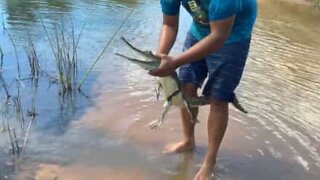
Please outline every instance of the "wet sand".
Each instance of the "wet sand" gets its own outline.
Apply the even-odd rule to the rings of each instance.
[[[200,111],[199,118],[201,122],[196,126],[196,135],[197,147],[193,153],[186,153],[170,155],[161,155],[162,148],[166,143],[178,141],[181,137],[181,126],[179,116],[179,112],[176,107],[172,108],[162,128],[155,130],[149,129],[146,125],[150,122],[158,118],[161,110],[162,100],[157,101],[152,95],[152,91],[144,91],[140,92],[127,90],[110,93],[102,93],[95,107],[88,110],[78,123],[79,126],[86,126],[104,132],[108,137],[128,139],[138,145],[141,152],[148,154],[165,157],[169,159],[179,157],[179,161],[173,161],[181,172],[175,174],[177,179],[191,179],[193,174],[198,169],[206,150],[206,117],[208,113],[208,107],[202,107]],[[231,107],[230,119],[227,131],[219,153],[217,167],[216,169],[218,178],[223,179],[284,179],[316,179],[317,175],[316,172],[312,172],[315,169],[292,151],[277,135],[272,133],[262,125],[256,119],[237,111]]]
[[[128,138],[132,141],[142,146],[146,146],[160,152],[163,145],[169,142],[180,140],[181,132],[180,114],[178,107],[172,107],[169,112],[162,127],[153,130],[148,127],[148,123],[155,120],[159,117],[162,107],[163,99],[157,100],[152,94],[153,92],[144,91],[140,92],[128,90],[116,92],[101,94],[95,106],[87,111],[87,112],[78,123],[84,126],[100,130],[105,132],[107,136],[120,137]],[[206,118],[208,114],[208,106],[200,108],[199,118],[201,122],[197,125],[196,132],[198,143],[198,145],[203,146],[206,144]],[[232,109],[231,113],[232,121],[237,118],[241,118],[245,115]],[[228,131],[241,133],[241,129],[233,123],[231,123]],[[232,143],[233,139],[228,137],[226,141]]]
[[[117,179],[131,179],[148,180],[153,179],[153,175],[147,172],[143,172],[138,169],[114,169],[106,168],[91,166],[75,165],[67,166],[63,166],[52,164],[40,164],[31,169],[25,168],[26,169],[21,169],[21,173],[13,178],[16,179],[21,179],[27,180],[25,179],[44,180],[55,180],[59,179],[64,180],[87,180],[92,179],[96,180]]]

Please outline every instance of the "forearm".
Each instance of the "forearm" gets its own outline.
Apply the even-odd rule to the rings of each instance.
[[[185,64],[194,62],[201,59],[210,54],[214,52],[220,48],[223,44],[225,40],[225,38],[222,38],[217,35],[213,33],[211,33],[206,37],[184,52],[175,58],[175,60],[178,65],[179,66]]]
[[[225,41],[228,37],[231,31],[235,16],[232,16],[228,18],[227,19],[214,22],[210,22],[211,33],[203,39],[187,50],[185,51],[179,56],[175,58],[176,64],[179,66],[196,61],[203,58],[208,55],[215,52],[216,51],[223,45]]]
[[[157,54],[169,54],[169,53],[175,42],[178,30],[179,22],[179,15],[173,16],[163,15],[163,21],[159,38],[158,45]]]
[[[158,58],[161,59],[161,63],[159,67],[149,72],[150,75],[163,77],[167,76],[175,72],[176,68],[184,64],[194,62],[203,58],[207,56],[212,53],[216,52],[224,43],[227,38],[228,38],[232,28],[235,17],[234,15],[224,19],[210,22],[210,27],[211,33],[200,41],[178,56],[174,57],[166,55],[171,49],[177,33],[171,33],[175,35],[173,36],[161,35],[162,39],[160,41]]]
[[[178,29],[177,25],[176,27],[169,26],[164,24],[161,29],[158,46],[157,53],[160,54],[169,54],[170,51],[173,46],[176,39]]]

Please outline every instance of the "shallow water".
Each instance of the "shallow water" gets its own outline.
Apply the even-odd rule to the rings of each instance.
[[[126,51],[118,37],[125,36],[140,47],[147,49],[155,49],[162,15],[157,1],[149,0],[61,0],[57,1],[45,0],[22,1],[12,0],[0,1],[1,26],[0,33],[0,45],[4,53],[3,76],[9,87],[9,91],[12,96],[20,95],[24,113],[34,106],[38,115],[32,124],[28,137],[28,142],[20,160],[14,163],[11,159],[11,146],[7,132],[0,132],[0,179],[130,179],[191,179],[198,168],[205,153],[206,141],[205,121],[208,111],[207,106],[201,109],[200,118],[202,122],[196,129],[198,146],[194,153],[171,155],[161,155],[161,149],[164,144],[180,139],[179,111],[173,107],[163,128],[153,132],[145,126],[148,122],[158,118],[163,101],[157,101],[154,96],[154,78],[147,76],[144,71],[114,55],[114,51],[121,52]],[[218,179],[317,179],[320,175],[320,108],[320,98],[318,89],[320,85],[320,12],[310,7],[292,4],[277,0],[259,0],[259,16],[256,24],[250,53],[243,79],[237,91],[241,100],[250,113],[245,115],[231,109],[230,124],[219,155],[216,171]],[[61,17],[67,26],[72,23],[77,34],[84,25],[79,47],[79,76],[80,78],[108,41],[115,36],[109,47],[84,84],[82,91],[85,95],[79,93],[63,98],[58,93],[57,84],[50,84],[46,77],[40,78],[37,87],[29,81],[23,81],[22,85],[13,81],[17,74],[16,56],[8,34],[10,34],[16,46],[22,77],[28,76],[30,71],[26,60],[25,49],[29,36],[33,40],[39,53],[41,67],[51,74],[55,74],[55,65],[50,47],[45,35],[42,23],[51,30],[55,24],[61,22]],[[9,104],[7,113],[3,102],[1,118],[17,131],[17,135],[23,140],[30,121],[27,116],[23,129],[16,119],[14,106]],[[182,10],[181,32],[172,53],[179,53],[191,19]],[[0,88],[1,97],[5,97],[4,88]]]

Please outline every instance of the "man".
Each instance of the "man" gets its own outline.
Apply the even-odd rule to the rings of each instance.
[[[151,75],[158,76],[166,76],[172,74],[179,66],[179,78],[182,83],[182,89],[186,96],[197,96],[197,88],[201,87],[206,77],[209,77],[204,87],[203,94],[211,98],[210,109],[207,125],[208,131],[208,150],[201,166],[194,179],[199,180],[206,180],[211,178],[216,161],[217,153],[228,123],[228,102],[232,101],[234,97],[234,91],[240,81],[247,57],[250,45],[253,26],[256,18],[257,10],[257,4],[256,0],[161,0],[161,4],[163,15],[163,23],[160,35],[157,53],[158,58],[162,60],[160,67],[150,72]],[[182,4],[193,18],[193,22],[190,29],[184,44],[184,52],[178,56],[174,57],[168,55],[175,42],[178,30],[179,14],[179,9]],[[167,145],[164,150],[167,153],[191,150],[195,147],[194,129],[195,125],[191,123],[189,115],[186,110],[182,107],[181,112],[183,128],[183,138],[181,142]]]

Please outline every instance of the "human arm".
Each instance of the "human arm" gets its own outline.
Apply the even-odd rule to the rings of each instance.
[[[198,60],[203,58],[208,55],[214,52],[220,48],[228,37],[230,33],[235,19],[235,15],[228,17],[228,18],[216,21],[210,21],[210,30],[211,30],[210,34],[190,48],[178,56],[174,57],[168,56],[164,53],[158,57],[162,59],[160,67],[156,69],[151,71],[150,74],[156,76],[166,76],[172,74],[176,68],[184,64],[190,63]]]
[[[227,39],[232,28],[235,16],[232,16],[228,18],[227,19],[214,22],[211,22],[210,25],[211,33],[203,39],[187,50],[186,51],[175,58],[174,59],[175,62],[177,67],[184,64],[191,63],[198,60],[203,58],[208,55],[218,50],[224,43],[226,39]]]
[[[179,26],[179,14],[177,15],[172,16],[163,14],[163,21],[160,33],[158,45],[157,54],[169,54],[170,51],[173,46],[176,39],[177,34]]]

